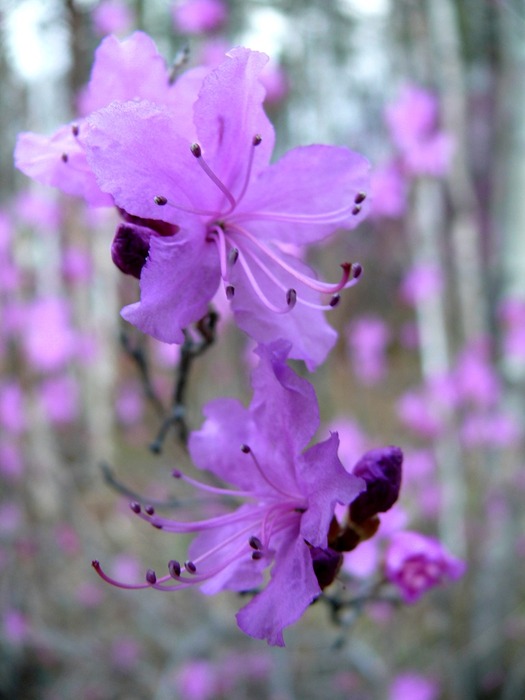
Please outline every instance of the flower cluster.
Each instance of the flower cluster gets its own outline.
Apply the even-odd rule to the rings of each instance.
[[[204,318],[217,292],[229,302],[237,325],[257,343],[259,362],[252,375],[253,396],[248,409],[236,399],[220,398],[206,405],[204,426],[189,435],[188,448],[193,463],[229,486],[210,485],[175,469],[173,476],[201,491],[212,511],[211,516],[193,520],[162,517],[150,506],[133,501],[131,508],[136,515],[161,531],[195,535],[185,561],[169,560],[164,576],[149,569],[141,583],[115,581],[96,560],[92,565],[103,579],[122,588],[151,588],[167,592],[197,586],[207,595],[226,590],[255,593],[237,615],[238,626],[247,634],[273,645],[284,645],[283,630],[295,622],[339,573],[345,555],[376,534],[381,514],[397,501],[401,483],[402,452],[393,446],[364,453],[351,472],[338,458],[339,436],[334,430],[321,442],[311,443],[319,427],[319,406],[312,385],[286,365],[288,359],[302,360],[311,371],[326,359],[337,334],[326,322],[324,313],[338,304],[341,291],[355,284],[361,273],[360,264],[343,260],[338,282],[321,282],[304,261],[305,248],[342,229],[351,230],[367,215],[369,182],[367,159],[347,148],[319,145],[298,146],[270,165],[274,142],[274,130],[264,111],[263,69],[269,59],[263,54],[240,47],[232,49],[217,66],[190,69],[175,79],[148,36],[137,32],[124,42],[108,36],[98,50],[90,82],[80,100],[81,117],[48,137],[28,133],[20,135],[15,156],[17,167],[33,178],[85,199],[89,205],[116,207],[121,218],[111,246],[112,260],[122,272],[140,280],[140,300],[124,308],[121,315],[148,335],[168,343],[183,344],[189,326]],[[386,341],[382,328],[375,328],[363,351],[372,378],[381,375],[381,352]],[[175,17],[181,26],[223,8],[219,1],[180,4]],[[225,19],[220,15],[197,31],[210,31]],[[411,581],[418,595],[427,586]],[[441,566],[439,577],[456,574]]]

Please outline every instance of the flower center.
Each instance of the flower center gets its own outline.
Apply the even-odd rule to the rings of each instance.
[[[325,310],[335,307],[339,303],[341,290],[353,286],[361,275],[362,269],[359,263],[342,263],[343,272],[340,281],[334,284],[322,282],[301,269],[302,263],[288,259],[280,249],[262,242],[242,224],[251,221],[266,221],[287,222],[292,225],[311,224],[337,224],[345,216],[359,214],[366,195],[360,191],[346,207],[318,214],[299,214],[283,212],[252,211],[240,212],[236,211],[251,182],[255,150],[262,141],[261,135],[255,135],[252,140],[241,186],[236,196],[213,170],[204,158],[200,144],[195,143],[189,148],[203,172],[224,195],[228,206],[222,211],[190,208],[175,204],[163,195],[158,195],[153,199],[158,206],[169,206],[182,211],[209,218],[205,239],[216,244],[219,256],[221,277],[227,298],[231,300],[235,296],[236,286],[232,281],[235,267],[240,267],[249,286],[262,304],[272,312],[280,314],[289,312],[299,303],[311,308]],[[327,304],[318,303],[317,294],[331,296]],[[276,298],[275,289],[280,290]],[[278,298],[284,298],[284,305]]]

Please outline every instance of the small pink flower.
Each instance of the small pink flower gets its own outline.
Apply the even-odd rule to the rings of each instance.
[[[176,29],[183,33],[198,34],[203,34],[215,31],[221,28],[226,22],[228,18],[228,10],[226,4],[221,0],[186,0],[181,3],[176,3],[173,8],[173,19]]]
[[[448,580],[455,580],[461,577],[467,568],[464,562],[452,556],[438,540],[412,531],[403,531],[394,535],[386,552],[385,565],[385,572],[387,579],[397,587],[406,603],[414,603],[425,593],[430,589],[444,583]]]
[[[434,680],[420,674],[411,672],[406,672],[400,674],[394,678],[389,689],[388,700],[437,700],[439,693],[439,686]]]

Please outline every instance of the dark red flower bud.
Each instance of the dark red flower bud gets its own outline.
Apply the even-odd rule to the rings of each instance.
[[[315,575],[322,590],[332,583],[340,569],[343,559],[343,555],[329,548],[324,549],[317,547],[311,547],[310,550]]]
[[[356,524],[362,523],[378,513],[388,511],[398,499],[401,483],[403,454],[400,448],[393,446],[372,450],[364,454],[353,469],[353,474],[364,479],[368,488],[356,498],[350,505],[350,518]]]
[[[149,229],[129,223],[119,224],[114,238],[111,249],[112,260],[119,269],[126,274],[139,278],[149,252],[149,244],[152,233],[153,232]]]

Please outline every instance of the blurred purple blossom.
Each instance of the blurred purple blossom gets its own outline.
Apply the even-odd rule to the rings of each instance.
[[[406,274],[401,284],[399,293],[402,301],[414,307],[442,293],[444,285],[444,279],[442,271],[438,265],[429,263],[421,263],[410,268]]]
[[[371,215],[375,217],[386,217],[394,219],[400,218],[405,214],[407,207],[407,191],[408,189],[406,179],[398,164],[394,162],[388,162],[373,168],[371,175]]]
[[[437,700],[440,693],[439,684],[431,678],[415,672],[404,672],[397,675],[393,680],[389,689],[388,700]]]
[[[452,580],[456,580],[462,576],[466,569],[465,563],[450,554],[438,540],[412,531],[404,531],[394,534],[385,555],[385,572],[387,579],[397,587],[406,603],[414,603],[425,593],[432,588]]]
[[[204,34],[216,31],[224,26],[228,19],[228,9],[226,3],[222,0],[176,0],[172,7],[172,11],[173,21],[176,29],[182,33],[197,34]]]
[[[428,91],[412,85],[408,85],[404,88],[396,101],[387,107],[385,116],[393,143],[401,154],[404,167],[411,175],[424,175],[443,176],[448,170],[453,150],[451,135],[439,130],[438,121],[438,103],[435,95]]]
[[[347,326],[346,333],[347,343],[349,347],[353,370],[356,376],[363,384],[368,386],[376,384],[385,377],[387,370],[386,347],[390,337],[390,332],[385,322],[378,316],[370,314],[356,318]]]
[[[99,35],[114,34],[123,34],[130,30],[134,22],[134,16],[129,4],[120,0],[103,0],[92,10],[92,19],[95,30]]]

